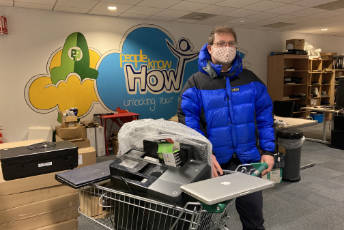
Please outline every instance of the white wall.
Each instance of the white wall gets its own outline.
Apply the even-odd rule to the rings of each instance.
[[[211,27],[207,26],[192,25],[177,23],[165,23],[150,21],[125,20],[112,17],[107,17],[83,15],[78,15],[26,9],[0,7],[0,15],[6,16],[8,20],[9,34],[5,36],[0,36],[0,124],[4,129],[4,134],[7,141],[13,141],[25,139],[27,134],[27,127],[32,126],[38,126],[55,125],[57,113],[39,114],[30,109],[24,98],[24,88],[29,79],[35,75],[47,73],[46,65],[51,53],[58,48],[62,47],[67,36],[74,32],[81,32],[85,35],[89,47],[94,48],[102,54],[113,49],[118,49],[123,35],[130,27],[144,23],[151,23],[165,28],[176,40],[183,36],[190,39],[197,50],[206,42]],[[278,51],[284,48],[286,39],[293,38],[304,38],[316,47],[320,47],[327,51],[335,51],[344,52],[344,38],[271,32],[241,29],[237,29],[240,46],[247,51],[247,59],[252,69],[262,80],[266,82],[267,62],[267,55],[272,51]],[[103,112],[105,111],[99,104],[92,112]]]

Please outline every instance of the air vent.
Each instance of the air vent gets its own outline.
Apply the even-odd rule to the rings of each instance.
[[[190,13],[179,18],[182,19],[191,20],[195,20],[199,21],[200,20],[204,20],[215,16],[217,15],[212,14],[196,12],[191,12],[193,13]]]
[[[335,1],[319,5],[315,6],[313,6],[313,8],[324,9],[322,10],[327,10],[331,11],[344,8],[344,1],[342,0],[338,0],[336,1]]]
[[[275,23],[271,24],[263,25],[263,27],[276,28],[281,28],[287,26],[294,25],[294,23],[276,22],[278,23]]]

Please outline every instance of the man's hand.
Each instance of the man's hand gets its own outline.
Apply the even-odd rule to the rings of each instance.
[[[215,155],[212,154],[211,158],[212,162],[212,177],[217,177],[220,175],[218,174],[223,175],[223,171],[215,156]]]
[[[272,170],[272,169],[274,165],[274,157],[270,155],[262,155],[261,158],[261,162],[264,162],[268,164],[268,169],[264,170],[261,175],[263,176]]]

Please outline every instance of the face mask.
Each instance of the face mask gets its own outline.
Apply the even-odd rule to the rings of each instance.
[[[223,47],[214,47],[213,45],[212,49],[211,54],[213,58],[221,64],[231,64],[234,59],[236,55],[236,48],[234,47],[227,47],[229,46]]]

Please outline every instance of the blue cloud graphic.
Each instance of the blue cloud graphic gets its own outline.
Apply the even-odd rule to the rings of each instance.
[[[111,53],[103,57],[98,68],[98,77],[96,81],[98,94],[100,99],[107,108],[114,110],[118,107],[140,114],[140,118],[163,118],[167,119],[176,114],[179,93],[186,81],[192,74],[198,70],[196,57],[198,53],[192,52],[190,44],[186,39],[180,39],[178,43],[174,41],[163,30],[157,27],[138,27],[127,34],[122,45],[121,53]],[[178,88],[177,73],[182,73],[183,76]],[[172,52],[167,43],[169,43],[177,52]],[[185,62],[180,60],[185,58]]]

